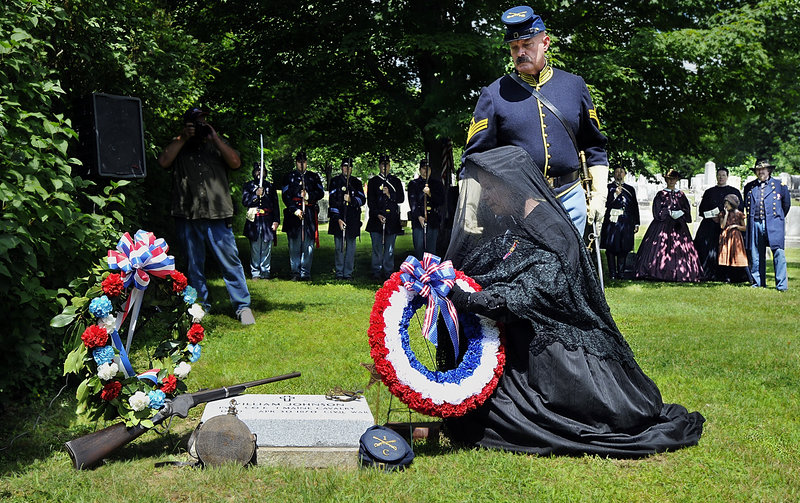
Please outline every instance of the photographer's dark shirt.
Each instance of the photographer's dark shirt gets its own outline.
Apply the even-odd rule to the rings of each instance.
[[[172,216],[190,219],[225,219],[233,216],[234,210],[229,188],[227,173],[227,167],[220,153],[212,143],[206,141],[196,145],[186,144],[180,151],[173,164],[173,181]]]

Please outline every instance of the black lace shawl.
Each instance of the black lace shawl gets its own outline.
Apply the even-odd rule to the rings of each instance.
[[[466,238],[454,236],[457,245],[450,248],[447,254],[455,258],[456,266],[479,283],[486,294],[505,298],[507,309],[505,320],[511,329],[532,331],[530,350],[535,356],[553,343],[560,343],[568,350],[580,348],[602,359],[612,358],[630,367],[636,367],[632,351],[615,324],[585,247],[564,209],[553,197],[540,172],[526,156],[521,156],[515,147],[504,147],[484,154],[476,154],[467,159],[466,176],[480,181],[483,169],[512,183],[514,187],[483,184],[481,201],[486,200],[487,190],[513,191],[508,197],[536,200],[538,204],[526,215],[496,216],[492,226],[484,220],[481,234],[472,233]],[[455,217],[464,219],[487,210],[479,202],[477,211],[463,211]],[[454,228],[474,228],[475,224],[460,222]]]

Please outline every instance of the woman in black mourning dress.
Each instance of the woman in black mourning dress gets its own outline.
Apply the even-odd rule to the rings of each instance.
[[[525,151],[519,147],[503,147],[467,157],[460,187],[459,203],[447,258],[482,286],[483,291],[471,294],[455,287],[450,295],[456,307],[505,322],[506,365],[496,391],[482,406],[463,417],[447,420],[446,427],[451,439],[465,444],[543,455],[570,455],[593,454],[612,457],[633,458],[697,444],[705,418],[679,405],[663,403],[658,386],[638,367],[631,350],[614,323],[583,243],[565,211],[556,201],[542,174]]]

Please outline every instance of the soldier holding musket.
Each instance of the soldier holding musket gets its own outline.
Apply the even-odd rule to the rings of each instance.
[[[607,185],[606,210],[602,225],[600,248],[605,248],[610,277],[614,279],[623,279],[627,255],[634,249],[634,236],[639,231],[640,219],[637,196],[635,190],[631,185],[624,183],[626,172],[624,165],[616,165],[613,172],[614,180]]]
[[[242,193],[242,204],[247,210],[246,219],[243,230],[245,235],[251,243],[251,257],[250,266],[252,280],[270,279],[272,246],[276,238],[276,234],[280,221],[278,194],[272,183],[265,179],[263,163],[254,165],[252,174],[253,179],[244,185]]]
[[[390,174],[390,159],[388,155],[384,154],[379,157],[379,173],[368,180],[367,198],[369,209],[369,216],[366,229],[370,234],[372,245],[372,259],[371,266],[373,279],[383,280],[389,277],[394,270],[394,247],[396,236],[402,232],[400,220],[399,204],[403,202],[405,198],[402,182],[395,176]]]
[[[335,248],[335,279],[351,280],[353,275],[356,244],[356,238],[360,236],[361,219],[361,207],[366,201],[362,183],[358,178],[351,176],[353,162],[353,158],[344,158],[341,164],[342,173],[331,180],[328,188],[329,194],[329,228],[328,233],[334,236]]]
[[[324,196],[324,187],[318,174],[307,170],[307,157],[305,152],[301,151],[295,155],[296,169],[285,177],[282,186],[282,198],[285,205],[283,230],[287,233],[292,280],[309,281],[310,277],[314,246],[319,246],[318,237],[318,207],[317,202]]]
[[[441,219],[440,210],[444,202],[444,186],[438,178],[429,176],[431,171],[427,157],[420,160],[419,176],[408,183],[407,189],[410,208],[410,218],[412,226],[412,237],[416,257],[421,261],[425,252],[436,253],[436,246]]]

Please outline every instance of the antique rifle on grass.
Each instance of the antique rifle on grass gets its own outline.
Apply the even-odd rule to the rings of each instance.
[[[75,469],[80,470],[92,467],[117,449],[140,436],[150,429],[139,425],[127,428],[124,423],[118,423],[93,433],[74,439],[65,443],[68,452],[74,463]],[[292,373],[210,390],[203,390],[193,393],[182,394],[170,400],[165,401],[164,405],[152,419],[153,425],[158,424],[173,416],[187,418],[189,409],[200,404],[239,395],[248,388],[300,376],[299,372]]]

